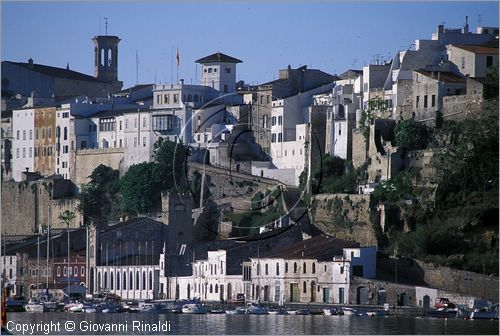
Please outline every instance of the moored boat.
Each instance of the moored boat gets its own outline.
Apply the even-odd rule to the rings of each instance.
[[[191,304],[187,304],[183,305],[182,309],[182,313],[185,314],[206,314],[208,311],[207,307],[202,305],[198,303],[189,303]]]
[[[254,302],[248,302],[246,308],[248,314],[261,315],[263,315],[268,314],[268,310],[267,308],[262,306],[258,303]]]

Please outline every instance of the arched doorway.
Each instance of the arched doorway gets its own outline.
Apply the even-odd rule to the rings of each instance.
[[[380,288],[378,291],[377,304],[380,305],[384,305],[386,302],[386,293],[385,288]]]
[[[311,284],[311,291],[310,300],[311,302],[315,302],[316,300],[316,285],[314,281],[312,281]]]
[[[430,307],[430,297],[427,295],[426,294],[423,298],[423,308],[425,309],[429,309]]]
[[[401,306],[407,306],[408,304],[408,297],[407,293],[401,293],[399,296],[398,305]]]
[[[269,287],[270,286],[266,285],[264,287],[264,301],[267,302],[269,301]]]
[[[227,301],[231,301],[232,299],[232,287],[231,283],[228,283],[227,290]]]
[[[362,286],[361,286],[357,288],[357,304],[364,305],[366,305],[368,302],[368,290],[366,287]]]

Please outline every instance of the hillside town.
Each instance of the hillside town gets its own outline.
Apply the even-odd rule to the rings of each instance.
[[[340,305],[433,309],[442,298],[473,309],[474,302],[498,303],[498,159],[496,174],[478,182],[482,192],[496,194],[491,206],[462,227],[479,227],[469,249],[481,257],[473,258],[465,252],[422,251],[412,248],[423,230],[419,220],[432,220],[429,213],[440,207],[441,174],[432,161],[448,150],[455,139],[450,136],[436,136],[432,146],[415,144],[421,131],[441,135],[455,124],[498,111],[498,27],[470,28],[467,22],[461,29],[439,25],[433,35],[420,37],[409,49],[400,51],[388,59],[377,58],[365,66],[333,74],[306,66],[276,69],[277,78],[254,86],[237,79],[238,64],[253,60],[217,51],[196,60],[199,82],[189,85],[182,77],[170,84],[142,83],[125,89],[118,73],[120,36],[93,36],[93,75],[39,63],[31,58],[25,62],[2,61],[1,152],[2,175],[1,210],[1,276],[10,300],[34,300],[49,293],[58,302],[107,294],[125,301],[167,300],[174,301],[199,299],[204,302],[256,301],[267,304]],[[418,192],[411,198],[402,186]],[[405,142],[405,127],[412,142]]]

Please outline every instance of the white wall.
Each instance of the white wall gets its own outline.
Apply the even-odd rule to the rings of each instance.
[[[22,173],[28,168],[30,172],[34,172],[34,140],[35,136],[34,131],[34,109],[25,109],[23,110],[13,110],[12,127],[12,133],[13,137],[12,146],[12,156],[13,170],[12,174],[15,181],[21,181]],[[30,154],[30,148],[31,150],[31,157]]]

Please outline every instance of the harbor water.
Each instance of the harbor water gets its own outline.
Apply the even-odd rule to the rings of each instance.
[[[159,335],[178,334],[210,334],[214,335],[229,334],[263,334],[286,335],[323,334],[337,335],[354,334],[378,334],[382,335],[397,334],[471,335],[477,334],[490,335],[499,335],[499,321],[421,318],[405,316],[398,318],[393,316],[383,317],[337,316],[311,315],[300,316],[296,315],[242,315],[210,314],[201,315],[179,314],[150,314],[136,313],[107,314],[33,313],[8,313],[8,326],[9,333],[16,334],[35,335],[54,334],[77,335],[85,334],[89,335],[112,334],[120,335],[131,334],[155,334]]]

